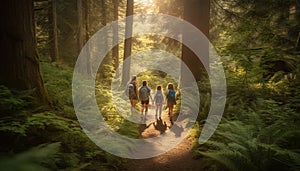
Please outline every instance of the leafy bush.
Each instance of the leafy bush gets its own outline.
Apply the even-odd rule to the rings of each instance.
[[[237,114],[237,119],[233,120],[223,119],[217,130],[211,140],[205,144],[209,147],[209,151],[198,151],[199,154],[203,156],[209,157],[225,165],[228,169],[233,170],[296,170],[300,169],[300,157],[298,141],[300,140],[299,135],[300,135],[299,126],[300,116],[294,111],[271,100],[258,99],[256,104],[241,113]]]
[[[33,99],[31,95],[31,91],[16,91],[9,89],[5,86],[4,85],[0,85],[0,115],[5,116],[11,114],[15,114],[20,112],[27,106],[31,103]]]
[[[59,155],[62,155],[59,151],[60,145],[60,143],[53,143],[51,144],[43,144],[36,147],[30,149],[24,152],[3,158],[0,161],[0,165],[1,169],[8,171],[16,171],[14,170],[23,171],[41,170],[43,171],[52,170],[56,170],[58,169],[57,164],[59,160]]]
[[[0,144],[0,148],[2,159],[0,159],[0,167],[6,168],[14,164],[19,164],[18,168],[12,166],[12,170],[20,169],[23,170],[58,170],[62,169],[71,170],[78,170],[82,169],[89,170],[108,170],[115,169],[120,163],[120,158],[111,155],[103,151],[90,140],[82,130],[76,118],[73,107],[72,100],[72,91],[71,87],[72,83],[72,71],[70,68],[53,63],[52,64],[42,63],[42,69],[46,88],[50,97],[54,110],[45,111],[30,109],[30,91],[14,91],[3,86],[0,86],[0,103],[2,116],[0,123],[0,134],[3,138]],[[29,160],[20,161],[18,156],[31,156],[31,148],[39,149],[48,145],[40,145],[47,143],[52,143],[57,141],[59,145],[54,145],[58,148],[47,147],[55,157],[55,161],[51,162],[52,158],[50,152],[45,154],[46,158],[45,162],[33,162]],[[10,154],[14,154],[12,158],[4,157]],[[105,104],[111,106],[108,100]],[[35,153],[40,153],[38,149]],[[29,151],[29,153],[25,152],[22,151]]]
[[[44,80],[44,85],[48,92],[49,98],[52,104],[52,107],[63,116],[69,118],[74,119],[76,118],[74,112],[72,100],[72,81],[73,71],[71,68],[55,63],[41,63],[41,67],[42,73]]]

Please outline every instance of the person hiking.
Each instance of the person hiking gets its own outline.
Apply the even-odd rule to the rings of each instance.
[[[130,101],[131,105],[131,113],[134,110],[139,98],[138,97],[138,88],[137,79],[136,75],[133,75],[132,78],[127,85],[127,93],[126,93]]]
[[[155,109],[156,113],[156,115],[155,115],[156,117],[156,119],[159,113],[159,117],[161,117],[163,102],[164,104],[164,96],[162,92],[162,88],[161,86],[157,86],[156,93],[155,91],[154,98],[154,102],[156,110]]]
[[[172,83],[168,83],[166,94],[166,98],[168,110],[168,113],[170,117],[170,121],[173,115],[173,109],[175,104],[176,106],[176,91],[175,93],[174,87]]]
[[[139,89],[139,98],[141,102],[142,107],[141,112],[142,116],[145,111],[145,116],[147,115],[149,102],[149,97],[152,101],[151,93],[150,95],[151,90],[147,85],[147,81],[144,80],[142,83],[142,85]]]

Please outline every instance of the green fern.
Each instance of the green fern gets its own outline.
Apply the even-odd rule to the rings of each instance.
[[[33,90],[23,91],[15,91],[10,89],[3,85],[0,85],[0,116],[7,116],[11,114],[19,114],[23,109],[29,105],[34,101],[32,95],[31,97],[32,91]]]
[[[258,99],[260,105],[256,105],[257,109],[253,110],[249,108],[248,111],[245,111],[238,116],[242,120],[233,120],[223,119],[214,136],[206,145],[210,147],[208,151],[199,151],[199,154],[203,156],[209,157],[223,164],[230,170],[272,170],[280,168],[286,170],[295,170],[299,169],[300,163],[299,157],[300,155],[299,151],[294,151],[300,147],[292,143],[296,140],[298,140],[297,136],[300,135],[298,119],[294,120],[299,117],[294,111],[284,106],[279,106],[279,104],[271,100]],[[262,110],[256,110],[258,109],[264,109]],[[271,119],[265,119],[269,117]]]
[[[7,171],[14,171],[16,170],[21,171],[42,170],[42,171],[53,170],[57,169],[58,155],[59,153],[60,143],[54,143],[50,144],[43,144],[38,146],[19,154],[15,155],[11,157],[2,158],[0,161],[0,168]]]

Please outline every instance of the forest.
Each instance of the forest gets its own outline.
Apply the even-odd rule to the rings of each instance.
[[[1,26],[0,47],[2,51],[0,67],[0,170],[8,171],[57,170],[109,171],[114,170],[142,171],[155,170],[260,171],[278,170],[285,171],[295,171],[300,169],[300,0],[112,0],[2,0],[0,9]],[[148,83],[150,99],[147,112],[143,113],[145,106],[141,91],[135,105],[131,106],[132,102],[127,92],[129,80],[136,77],[137,89],[141,87],[145,79]],[[169,83],[173,83],[176,94],[173,105],[169,105],[170,94]],[[159,90],[158,85],[162,88],[164,99],[162,104],[154,102]],[[162,108],[162,113],[158,115],[159,104]]]

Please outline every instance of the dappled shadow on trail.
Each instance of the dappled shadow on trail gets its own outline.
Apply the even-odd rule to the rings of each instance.
[[[167,130],[168,126],[165,121],[162,120],[160,116],[156,121],[157,122],[153,123],[155,129],[159,131],[160,133],[161,134],[162,134]]]
[[[152,123],[148,124],[148,126],[145,122],[144,124],[140,124],[139,127],[139,131],[140,135],[148,128],[150,127]]]
[[[186,136],[179,144],[177,144],[174,148],[167,152],[158,156],[146,159],[130,159],[126,160],[126,162],[122,164],[120,170],[131,171],[152,171],[156,170],[165,171],[171,170],[174,171],[181,170],[186,171],[203,170],[201,160],[196,160],[191,150],[193,145],[193,137]],[[168,143],[172,144],[173,138],[183,138],[184,134],[183,133],[185,128],[181,125],[175,122],[177,117],[170,118],[166,113],[163,113],[162,117],[156,118],[156,120],[150,119],[148,121],[147,117],[151,117],[155,116],[153,109],[150,109],[148,115],[144,120],[144,124],[139,124],[139,129],[140,137],[144,139],[161,136],[165,137],[163,138],[173,137],[168,140],[160,142],[157,142],[146,148],[145,147],[145,152],[150,151],[148,150],[154,151],[163,147],[165,142],[168,146]]]

